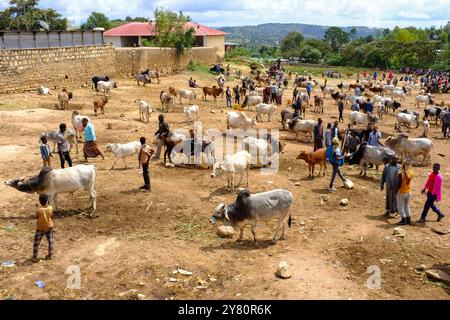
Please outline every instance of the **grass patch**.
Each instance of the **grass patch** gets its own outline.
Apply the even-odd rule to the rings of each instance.
[[[355,77],[357,72],[363,73],[365,71],[371,72],[372,74],[372,71],[368,69],[355,67],[348,67],[338,66],[336,67],[332,66],[328,67],[320,66],[291,66],[287,65],[289,66],[284,66],[284,68],[287,72],[291,71],[295,73],[303,74],[307,74],[311,73],[315,76],[321,76],[323,71],[329,69],[331,69],[340,73],[345,77],[346,77],[347,73],[353,73]]]
[[[214,238],[214,235],[209,228],[209,222],[208,224],[201,220],[197,219],[197,214],[190,223],[183,223],[176,225],[175,230],[176,239],[185,240],[201,239],[204,240]]]

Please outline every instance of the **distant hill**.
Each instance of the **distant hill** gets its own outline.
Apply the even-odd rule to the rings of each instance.
[[[225,36],[225,41],[239,43],[251,47],[263,45],[263,44],[272,46],[277,44],[290,32],[296,31],[303,34],[305,38],[315,38],[322,39],[329,26],[325,26],[293,23],[268,23],[255,26],[220,27],[219,29],[230,34]],[[384,30],[379,28],[360,27],[356,27],[358,37],[365,37],[371,35],[375,36],[380,34]],[[341,28],[346,32],[350,32],[353,27],[345,27]]]

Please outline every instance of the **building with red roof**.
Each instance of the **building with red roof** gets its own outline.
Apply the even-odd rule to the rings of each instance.
[[[155,24],[151,22],[133,22],[105,31],[103,35],[106,43],[111,43],[116,47],[131,47],[142,46],[143,39],[151,40],[156,36],[155,28]],[[226,33],[194,22],[187,22],[185,28],[195,28],[195,40],[193,46],[196,47],[217,47],[219,55],[223,56],[225,51],[224,38]]]

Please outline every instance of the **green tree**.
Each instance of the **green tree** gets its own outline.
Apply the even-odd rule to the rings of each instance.
[[[331,27],[325,32],[324,39],[329,45],[330,45],[333,52],[339,52],[339,51],[343,45],[349,42],[349,34],[343,31],[341,28],[337,27]]]
[[[318,39],[306,39],[303,44],[306,45],[308,45],[319,50],[322,54],[322,56],[323,56],[330,52],[331,50],[330,46],[325,41]]]
[[[322,56],[321,52],[317,49],[307,45],[301,49],[299,57],[305,61],[305,62],[312,63],[319,63]]]
[[[372,68],[382,68],[386,67],[386,61],[383,53],[380,49],[376,48],[375,48],[368,52],[367,54],[364,61],[364,66]]]
[[[333,66],[340,66],[344,65],[344,61],[340,53],[335,53],[329,52],[324,58],[324,60],[325,64]]]
[[[282,53],[284,57],[299,56],[300,51],[304,40],[304,38],[302,34],[298,32],[291,32],[286,35],[286,37],[282,39],[281,46],[281,53]]]
[[[394,40],[400,43],[409,43],[414,42],[419,40],[419,38],[418,34],[416,34],[407,29],[404,29],[396,28],[392,34],[391,35],[393,40]]]
[[[352,41],[356,39],[357,35],[357,29],[355,27],[352,27],[351,31],[350,29],[350,37]]]
[[[39,0],[10,0],[9,5],[11,6],[0,12],[0,30],[17,30],[38,31],[41,27],[38,21],[43,21],[47,22],[51,30],[66,30],[68,24],[67,19],[63,18],[59,13],[52,9],[44,9],[38,8]]]
[[[88,18],[86,22],[81,25],[81,29],[86,30],[90,30],[94,28],[102,28],[109,29],[110,27],[110,22],[108,18],[105,14],[97,12],[92,12]]]
[[[441,43],[443,46],[448,43],[449,36],[450,35],[445,32],[441,32],[439,36],[439,39]]]
[[[189,16],[185,16],[182,12],[177,13],[169,10],[160,9],[156,9],[154,13],[155,19],[156,33],[155,42],[161,47],[171,47],[176,48],[178,54],[182,54],[186,48],[191,48],[195,38],[195,29],[193,28],[186,29],[185,26],[190,20]]]

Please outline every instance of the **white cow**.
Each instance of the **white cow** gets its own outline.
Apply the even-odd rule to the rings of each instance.
[[[363,103],[365,102],[365,98],[362,96],[358,96],[348,95],[346,98],[346,103],[349,102],[350,102],[351,105],[353,105],[357,103]]]
[[[376,116],[369,113],[369,114],[362,113],[357,111],[351,111],[349,115],[350,121],[353,123],[364,125],[368,125],[369,123],[376,124],[379,122],[379,118]]]
[[[413,113],[407,113],[401,112],[396,115],[396,117],[398,125],[398,129],[400,130],[401,125],[405,125],[409,128],[407,129],[411,128],[411,125],[416,124],[416,129],[419,125],[419,121],[417,115]]]
[[[242,129],[245,131],[251,128],[256,125],[257,125],[257,123],[256,119],[252,119],[246,116],[245,113],[241,112],[236,112],[232,111],[234,112],[229,112],[227,115],[227,129]]]
[[[211,174],[212,178],[218,177],[222,175],[227,175],[227,189],[234,192],[236,188],[240,186],[245,171],[247,180],[246,184],[247,188],[249,184],[249,172],[251,160],[251,156],[249,152],[243,150],[231,155],[226,155],[225,160],[221,162],[216,162],[213,166],[213,171]],[[235,185],[234,180],[234,174],[240,174],[239,184]]]
[[[35,193],[47,195],[50,203],[53,203],[56,211],[58,210],[57,196],[61,193],[70,193],[72,194],[83,187],[89,193],[91,200],[91,207],[95,213],[96,207],[96,198],[97,198],[95,189],[96,175],[96,168],[92,165],[77,165],[72,167],[61,169],[53,169],[50,167],[43,167],[38,175],[21,179],[14,179],[6,180],[5,184],[20,191],[32,194]]]
[[[184,112],[188,121],[190,121],[191,115],[195,114],[198,122],[200,116],[199,113],[199,106],[197,105],[193,105],[189,107],[184,107]]]
[[[263,103],[263,97],[259,96],[255,96],[251,95],[253,96],[246,96],[243,102],[242,107],[243,108],[248,107],[248,109],[249,111],[251,106],[255,106],[259,104]]]
[[[112,152],[115,157],[115,159],[113,164],[111,168],[111,170],[113,170],[118,160],[122,159],[124,163],[125,167],[126,170],[127,168],[126,157],[129,157],[137,154],[140,150],[141,146],[140,142],[136,141],[135,141],[128,143],[124,144],[114,143],[108,143],[106,146],[106,151],[108,152]]]
[[[417,156],[422,155],[423,157],[422,165],[426,165],[430,163],[431,159],[431,155],[430,154],[433,148],[433,144],[431,140],[426,138],[410,138],[404,134],[399,134],[396,138],[388,137],[385,142],[386,146],[390,148],[403,158],[410,156],[414,157]]]
[[[268,140],[260,139],[251,136],[247,136],[242,141],[244,150],[248,151],[252,156],[251,160],[251,164],[257,165],[258,163],[258,156],[261,161],[259,161],[261,165],[265,166],[269,164],[269,160],[268,158],[271,151],[270,144],[266,141]]]
[[[152,112],[152,108],[150,106],[146,101],[142,100],[135,100],[135,104],[136,102],[138,105],[139,110],[140,120],[144,121],[146,119],[147,124],[149,122],[149,118]]]
[[[405,93],[403,89],[399,90],[393,90],[391,93],[394,99],[398,97],[399,99],[400,97],[401,101],[405,101]]]
[[[37,89],[39,95],[51,95],[52,93],[50,89],[46,87],[42,86],[39,86]]]
[[[415,101],[416,99],[416,106],[420,108],[420,104],[422,103],[426,106],[427,104],[431,105],[435,103],[434,102],[430,94],[426,94],[424,95],[420,95],[416,96]]]
[[[268,116],[268,120],[270,123],[271,119],[271,115],[277,110],[277,106],[272,104],[267,104],[261,103],[256,106],[256,120],[262,122],[262,114],[267,114]]]
[[[306,134],[307,138],[309,135],[309,140],[307,141],[311,142],[311,139],[313,135],[314,126],[317,125],[317,122],[313,120],[307,120],[309,119],[303,120],[297,119],[289,122],[289,129],[294,132],[296,133],[296,137],[297,139],[300,132]]]
[[[97,86],[98,90],[97,95],[99,91],[100,92],[107,93],[109,94],[112,88],[117,88],[117,84],[115,81],[111,80],[108,81],[101,81],[97,82]]]
[[[326,97],[326,95],[328,94],[332,95],[330,94],[336,91],[331,87],[329,86],[321,86],[321,89],[323,93],[325,99]]]
[[[189,103],[191,103],[193,102],[191,101],[196,99],[196,94],[194,90],[184,89],[178,89],[177,91],[179,99],[180,104],[182,104],[182,98],[185,98],[189,100]]]

